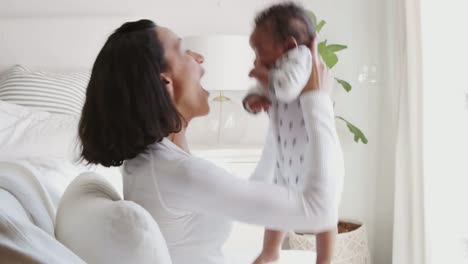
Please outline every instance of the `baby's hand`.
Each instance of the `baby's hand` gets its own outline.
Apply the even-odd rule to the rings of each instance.
[[[263,88],[264,87],[268,87],[269,81],[269,71],[267,67],[261,64],[260,64],[258,60],[255,60],[255,68],[250,71],[249,76],[250,77],[255,78],[259,81]]]
[[[249,112],[253,114],[257,114],[263,110],[263,111],[267,112],[269,108],[270,104],[270,102],[268,98],[267,97],[255,94],[253,94],[246,97],[243,102],[244,108]]]

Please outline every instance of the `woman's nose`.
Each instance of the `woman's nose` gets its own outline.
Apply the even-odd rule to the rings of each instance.
[[[197,62],[197,63],[202,64],[204,62],[204,58],[201,54],[191,51],[189,51],[189,55],[193,57]]]

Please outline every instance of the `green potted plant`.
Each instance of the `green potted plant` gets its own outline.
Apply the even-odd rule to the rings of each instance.
[[[340,220],[338,224],[338,233],[333,261],[334,264],[366,264],[371,262],[370,257],[367,236],[366,227],[362,222],[351,220]],[[347,45],[335,44],[329,44],[326,39],[318,44],[318,51],[324,62],[330,69],[336,66],[339,61],[339,59],[336,53],[341,51],[347,49]],[[297,250],[307,250],[316,251],[315,236],[312,234],[290,232],[288,238],[289,248]],[[368,140],[362,131],[356,126],[341,116],[336,116],[336,119],[345,123],[351,133],[353,134],[355,142],[360,143],[367,144]],[[310,15],[316,27],[317,34],[322,30],[326,23],[324,20],[318,21],[316,15],[310,11]],[[337,83],[347,92],[352,91],[352,85],[348,82],[342,79],[336,78]]]
[[[318,51],[326,65],[331,69],[338,64],[339,60],[337,53],[344,50],[348,48],[346,45],[338,44],[329,44],[327,39],[326,39],[318,44]],[[343,117],[339,116],[336,116],[336,119],[341,121],[345,123],[351,133],[353,134],[355,142],[362,142],[363,144],[367,144],[368,140],[363,132],[358,127],[354,125]],[[320,33],[323,28],[327,23],[323,20],[318,21],[316,15],[311,11],[309,11],[312,20],[316,26],[316,32]],[[336,78],[335,79],[337,82],[346,92],[350,92],[352,89],[352,85],[348,82],[342,79]]]

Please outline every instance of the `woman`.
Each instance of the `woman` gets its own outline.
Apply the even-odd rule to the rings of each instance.
[[[336,209],[324,206],[336,193],[302,193],[267,183],[243,181],[210,163],[191,155],[184,135],[191,119],[208,114],[208,92],[199,84],[204,72],[202,67],[203,57],[199,54],[182,49],[181,39],[167,28],[155,26],[150,20],[125,23],[111,35],[99,54],[93,68],[79,129],[79,133],[82,143],[82,157],[89,162],[106,166],[123,166],[124,199],[136,202],[149,211],[159,225],[166,240],[174,264],[216,264],[223,263],[221,248],[229,233],[230,228],[229,219],[281,229],[308,229],[316,231],[336,226]],[[301,97],[301,104],[310,108],[309,119],[318,121],[320,133],[311,135],[322,144],[317,144],[319,148],[329,148],[329,134],[335,132],[332,103],[327,94],[317,88],[332,86],[325,65],[318,60],[314,60],[314,74]],[[318,162],[322,169],[336,166],[332,151]],[[260,164],[256,174],[268,176],[271,169]],[[309,128],[318,123],[306,122]],[[314,59],[318,57],[314,43]],[[315,204],[304,203],[313,199]],[[263,161],[266,165],[272,161]]]

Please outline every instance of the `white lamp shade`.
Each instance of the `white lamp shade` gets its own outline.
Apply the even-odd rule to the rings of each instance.
[[[218,90],[246,90],[251,87],[256,82],[251,78],[248,75],[253,66],[255,55],[249,44],[249,37],[241,35],[213,35],[211,36],[196,36],[184,37],[183,42],[184,48],[199,53],[204,56],[204,63],[202,64],[205,69],[205,75],[202,79],[202,84],[204,88],[211,91]]]

